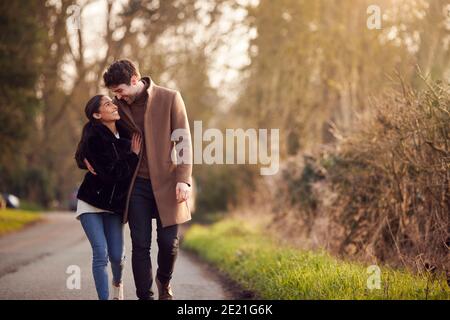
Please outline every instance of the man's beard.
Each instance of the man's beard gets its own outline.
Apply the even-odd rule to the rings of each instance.
[[[129,96],[127,99],[127,100],[122,99],[129,105],[134,104],[132,103],[136,100],[136,96],[138,95],[133,95],[135,96]]]

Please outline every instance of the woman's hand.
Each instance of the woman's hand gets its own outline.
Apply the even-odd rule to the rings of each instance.
[[[87,169],[94,175],[98,175],[97,174],[92,166],[86,158],[83,159],[85,160],[83,160],[85,164]]]
[[[133,133],[131,144],[131,151],[135,153],[136,155],[140,155],[139,154],[141,150],[142,142],[142,138],[140,134],[138,133]]]

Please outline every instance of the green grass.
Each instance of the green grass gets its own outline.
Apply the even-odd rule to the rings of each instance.
[[[352,262],[341,261],[324,252],[313,252],[303,251],[279,245],[256,227],[252,227],[244,221],[235,219],[227,219],[208,227],[197,225],[192,226],[187,232],[184,238],[183,247],[197,253],[200,257],[216,266],[244,288],[253,291],[260,299],[450,299],[450,293],[444,278],[437,281],[428,281],[426,277],[421,277],[407,271],[395,270],[381,266],[381,288],[371,290],[367,288],[368,273],[365,265]]]
[[[22,228],[26,225],[33,222],[37,221],[42,217],[39,213],[21,210],[5,209],[0,209],[0,236],[10,232],[18,230]]]

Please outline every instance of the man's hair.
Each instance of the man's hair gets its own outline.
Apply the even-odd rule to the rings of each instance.
[[[131,81],[131,77],[134,75],[140,78],[140,75],[138,70],[134,63],[129,60],[123,59],[125,60],[118,60],[111,64],[103,75],[103,78],[105,86],[108,87],[116,86],[122,84],[130,85]]]

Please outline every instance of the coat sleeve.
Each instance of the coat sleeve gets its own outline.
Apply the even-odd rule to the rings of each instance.
[[[112,153],[111,150],[115,147],[111,141],[111,146],[97,137],[91,137],[87,143],[87,159],[91,164],[100,179],[106,183],[116,183],[130,178],[133,174],[139,160],[138,156],[134,153],[130,151],[130,152],[123,156],[118,158],[119,153]]]
[[[177,153],[176,178],[178,182],[183,182],[192,185],[192,171],[193,157],[192,144],[189,123],[185,105],[180,93],[176,92],[171,108],[171,126],[172,136],[175,137],[174,141],[176,145]]]
[[[87,168],[84,162],[82,161],[78,161],[80,160],[76,159],[77,166],[78,168],[83,170],[87,170]]]

